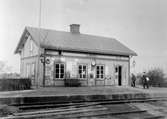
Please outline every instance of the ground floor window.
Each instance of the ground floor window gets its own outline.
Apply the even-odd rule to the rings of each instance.
[[[30,63],[26,64],[26,77],[34,78],[35,76],[35,63]]]
[[[58,79],[64,79],[65,77],[65,64],[61,63],[55,63],[55,78]]]
[[[35,63],[32,63],[31,66],[31,74],[35,79]]]
[[[99,79],[103,79],[104,77],[104,65],[97,65],[96,68],[96,78]]]
[[[26,75],[27,79],[29,76],[30,78],[31,72],[30,68],[31,70],[31,66],[28,62],[28,64],[26,64]]]
[[[82,64],[81,64],[79,65],[78,66],[78,70],[79,78],[87,78],[87,66]]]

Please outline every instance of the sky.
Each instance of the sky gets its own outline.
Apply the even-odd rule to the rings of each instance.
[[[159,67],[163,69],[167,74],[167,6],[167,0],[42,0],[41,15],[41,27],[43,28],[59,30],[64,31],[69,31],[69,25],[75,23],[81,25],[80,32],[86,34],[90,34],[109,37],[115,38],[136,52],[139,55],[131,59],[136,61],[136,64],[134,68],[135,72],[141,72],[146,71],[155,67]],[[38,27],[39,21],[39,0],[0,0],[0,61],[5,62],[8,67],[12,67],[10,71],[13,72],[20,72],[20,56],[13,53],[17,45],[25,26],[29,26]]]

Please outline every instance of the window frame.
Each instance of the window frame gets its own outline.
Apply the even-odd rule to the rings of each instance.
[[[26,66],[26,77],[29,78],[31,74],[31,68],[30,63],[27,63]]]
[[[34,78],[35,77],[35,73],[36,69],[35,62],[32,62],[31,65],[31,74]]]
[[[86,64],[81,63],[79,64],[78,65],[78,78],[80,79],[87,79],[88,77],[88,65]],[[83,74],[82,73],[80,78],[79,67],[79,66],[83,67],[81,69],[81,72],[83,72],[83,68],[85,65],[86,67],[86,71],[85,78],[83,76],[85,75]]]
[[[30,40],[29,43],[30,41],[30,46],[29,50],[30,56],[33,56],[33,49],[34,51],[33,41],[31,37],[30,35],[28,39]]]
[[[65,67],[65,63],[61,63],[63,62],[59,63],[61,62],[55,62],[54,65],[54,77],[53,75],[54,79],[60,80],[65,79]],[[59,75],[58,79],[56,76],[57,72],[56,74],[56,67],[57,63],[59,65],[59,69],[57,70],[59,70],[59,74],[57,75]],[[63,79],[62,77],[61,79],[61,75],[62,73],[63,74],[62,72],[61,74],[61,66],[62,64],[64,67],[64,72]]]
[[[105,65],[103,64],[97,64],[96,66],[96,70],[95,75],[96,73],[96,79],[104,79],[105,77]],[[100,67],[99,70],[99,74],[97,74],[97,67]],[[102,66],[103,68],[103,74],[100,72],[102,71],[101,68]],[[98,77],[98,75],[99,75],[99,76]]]
[[[30,78],[34,77],[35,79],[35,71],[36,69],[35,62],[30,62],[32,63],[27,63],[26,66],[26,77],[32,77]]]

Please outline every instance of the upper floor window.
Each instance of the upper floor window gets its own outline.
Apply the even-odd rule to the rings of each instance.
[[[82,64],[78,65],[78,70],[79,78],[86,78],[87,76],[87,66]]]
[[[103,79],[104,77],[104,65],[97,65],[96,68],[96,78],[99,79]]]
[[[55,76],[53,76],[57,79],[64,79],[65,77],[65,64],[63,63],[55,63]]]
[[[33,40],[32,42],[31,38],[29,38],[30,40],[30,47],[29,52],[30,50],[30,56],[34,55],[33,54]],[[30,37],[30,36],[29,35],[29,37]]]

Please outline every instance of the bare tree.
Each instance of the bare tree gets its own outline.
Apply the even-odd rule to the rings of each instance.
[[[5,61],[0,61],[0,74],[10,72],[12,68],[12,67],[7,65]]]
[[[162,83],[163,85],[166,81],[164,71],[160,68],[155,68],[153,69],[148,71],[147,75],[150,79],[150,85],[155,86],[160,86],[158,87],[162,86]]]
[[[153,86],[164,87],[165,86],[166,88],[167,84],[167,80],[165,76],[164,71],[160,68],[156,68],[152,69],[147,72],[146,71],[146,76],[148,76],[150,80],[149,81],[149,85]],[[137,75],[137,79],[139,79],[138,82],[138,84],[142,84],[142,75],[144,74],[140,73]]]

